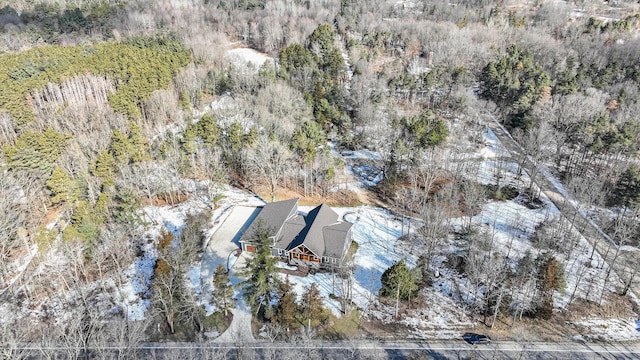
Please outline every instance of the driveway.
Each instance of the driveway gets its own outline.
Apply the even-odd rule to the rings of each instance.
[[[210,303],[211,289],[213,275],[218,265],[223,264],[229,271],[231,281],[234,287],[234,296],[238,300],[237,307],[231,311],[234,316],[229,328],[224,333],[213,341],[218,342],[254,341],[251,329],[251,313],[242,296],[242,291],[236,286],[245,279],[239,273],[244,267],[247,254],[243,252],[238,259],[233,255],[240,247],[239,240],[261,209],[254,206],[243,206],[237,205],[232,208],[230,213],[208,242],[202,262],[200,275],[202,283],[203,292],[206,303]]]

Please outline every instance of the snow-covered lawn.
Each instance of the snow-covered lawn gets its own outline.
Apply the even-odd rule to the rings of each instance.
[[[355,207],[333,208],[344,220],[354,223],[352,230],[353,240],[359,245],[354,257],[354,268],[352,290],[352,300],[355,305],[366,312],[375,301],[375,297],[381,286],[380,277],[385,270],[400,259],[404,259],[411,267],[416,262],[413,256],[396,247],[397,243],[402,231],[402,223],[385,209],[365,207]],[[294,284],[294,288],[299,296],[304,292],[304,287],[315,283],[319,288],[324,299],[325,305],[337,316],[341,315],[341,307],[339,300],[330,298],[330,294],[342,294],[344,290],[345,280],[330,272],[323,272],[305,277],[301,277],[289,275],[289,280]],[[312,208],[301,207],[300,211],[307,211]]]

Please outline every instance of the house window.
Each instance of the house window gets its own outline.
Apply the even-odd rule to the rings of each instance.
[[[323,257],[323,260],[321,261],[326,262],[328,261],[327,257]]]
[[[335,260],[337,259],[333,258],[332,257],[331,262],[335,264],[337,262]]]

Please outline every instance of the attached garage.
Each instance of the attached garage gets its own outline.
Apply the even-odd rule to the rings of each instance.
[[[257,252],[256,251],[256,250],[255,246],[249,244],[245,244],[245,251],[253,253]]]

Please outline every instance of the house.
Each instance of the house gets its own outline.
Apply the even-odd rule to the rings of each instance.
[[[340,221],[338,214],[325,204],[321,204],[305,215],[298,212],[298,199],[291,199],[266,204],[240,239],[242,251],[255,252],[255,244],[256,232],[260,226],[270,231],[271,249],[272,255],[279,257],[291,264],[317,268],[342,265],[351,241],[351,223]]]

